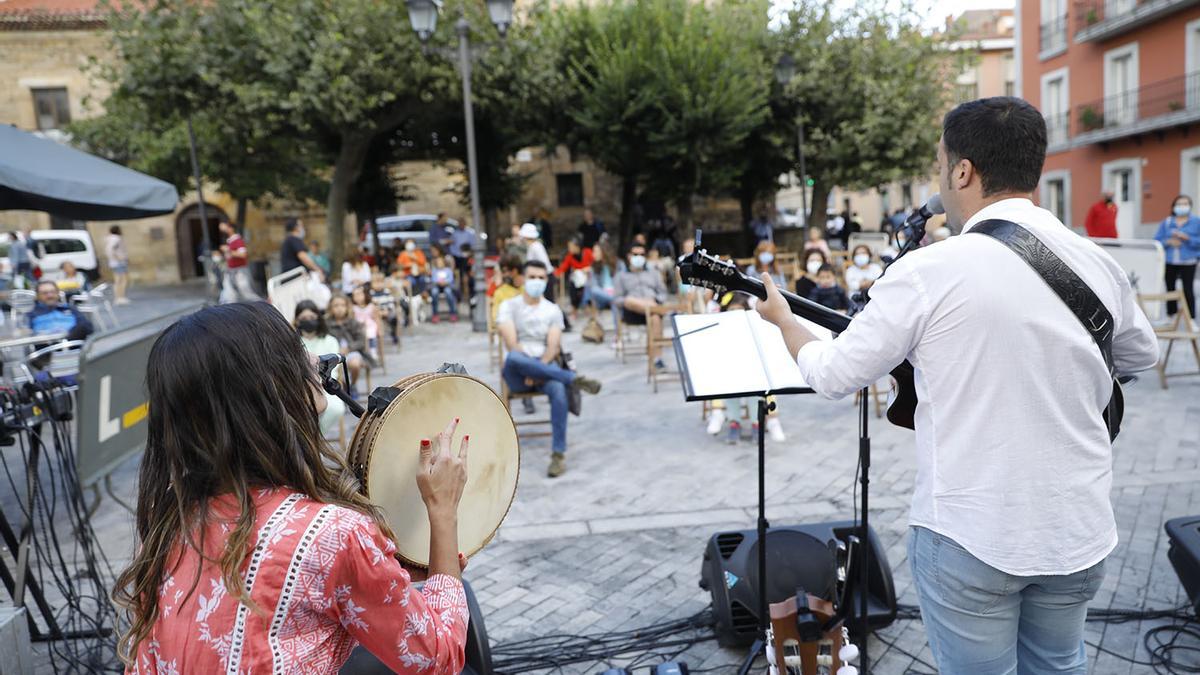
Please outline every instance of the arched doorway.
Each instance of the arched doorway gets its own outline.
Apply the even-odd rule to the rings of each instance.
[[[193,204],[182,211],[176,220],[177,262],[182,280],[205,276],[201,260],[204,252],[204,237],[198,204]],[[211,243],[215,247],[220,245],[218,222],[228,217],[223,210],[210,203],[205,203],[205,214]]]

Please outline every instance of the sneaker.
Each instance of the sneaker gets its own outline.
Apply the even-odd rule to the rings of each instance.
[[[657,371],[662,372],[666,370],[667,368],[665,364],[661,358],[657,358],[654,363],[654,366]]]
[[[786,437],[782,429],[780,420],[776,417],[769,417],[766,422],[766,430],[772,440],[778,442],[784,442]]]
[[[450,315],[449,319],[451,323],[456,323],[459,321],[459,317],[457,313],[455,313]]]
[[[741,425],[736,421],[730,422],[726,440],[729,445],[736,445],[740,439],[741,433]]]
[[[440,323],[440,316],[435,314],[433,315],[432,315],[430,319],[430,323],[436,324]]]
[[[715,408],[710,413],[708,420],[707,433],[714,436],[719,434],[725,423],[726,417],[723,409]]]
[[[574,385],[586,393],[594,395],[600,392],[602,385],[600,381],[580,375],[576,375],[574,379]]]
[[[522,398],[523,409],[526,414],[534,414],[536,410],[534,402],[532,398]]]
[[[114,304],[119,305],[127,305],[132,302],[127,298],[123,297],[115,300]]]
[[[563,453],[555,452],[551,456],[551,460],[547,472],[547,476],[551,478],[555,478],[560,476],[565,473],[566,469],[565,456]]]

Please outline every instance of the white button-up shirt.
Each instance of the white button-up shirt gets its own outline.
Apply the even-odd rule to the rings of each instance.
[[[1101,248],[1067,229],[1049,212],[1024,199],[1006,199],[985,207],[966,223],[963,234],[910,253],[895,263],[870,291],[871,301],[835,341],[811,341],[796,356],[803,375],[818,393],[830,398],[841,398],[877,380],[906,358],[914,365],[918,398],[915,422],[918,463],[909,521],[955,540],[978,559],[1002,571],[1020,576],[1069,574],[1095,565],[1115,547],[1118,535],[1109,496],[1112,474],[1111,447],[1101,413],[1111,395],[1111,380],[1097,344],[1065,304],[1026,262],[990,236],[965,234],[975,223],[992,218],[1011,220],[1027,228],[1084,280],[1114,317],[1113,359],[1120,374],[1152,368],[1158,357],[1158,343],[1121,267]]]

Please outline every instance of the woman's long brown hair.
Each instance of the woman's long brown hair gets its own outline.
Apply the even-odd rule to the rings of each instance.
[[[148,440],[140,471],[136,523],[138,546],[132,562],[119,576],[113,599],[130,613],[130,629],[121,638],[120,655],[130,665],[159,616],[159,590],[165,576],[179,564],[185,546],[193,548],[207,564],[217,564],[227,592],[253,608],[243,585],[242,568],[252,547],[256,515],[252,491],[258,488],[283,487],[301,492],[317,501],[344,506],[372,516],[385,536],[393,537],[378,511],[358,492],[358,482],[342,457],[330,448],[320,433],[312,387],[317,386],[315,370],[297,335],[276,308],[264,303],[238,303],[207,308],[179,320],[158,337],[148,359],[146,384],[150,406]],[[204,541],[209,499],[221,494],[232,495],[241,510],[217,560],[204,555]],[[191,589],[199,580],[199,567]]]

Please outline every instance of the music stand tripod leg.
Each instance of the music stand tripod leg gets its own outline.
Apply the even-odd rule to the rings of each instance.
[[[868,517],[869,468],[871,452],[869,430],[869,412],[868,403],[869,387],[864,387],[860,394],[860,409],[859,460],[861,465],[860,482],[862,491],[861,500],[861,519],[860,538],[862,550],[860,568],[860,606],[859,610],[861,638],[859,671],[863,675],[869,675],[870,667],[868,648],[868,639],[870,633],[868,611],[870,563],[872,548],[869,536]]]
[[[770,622],[767,597],[766,550],[769,525],[765,513],[765,424],[768,412],[774,409],[775,404],[762,397],[758,403],[758,422],[757,439],[758,461],[758,517],[757,521],[758,565],[759,636],[751,647],[739,670],[737,675],[747,675],[759,654],[769,647],[766,638]]]

